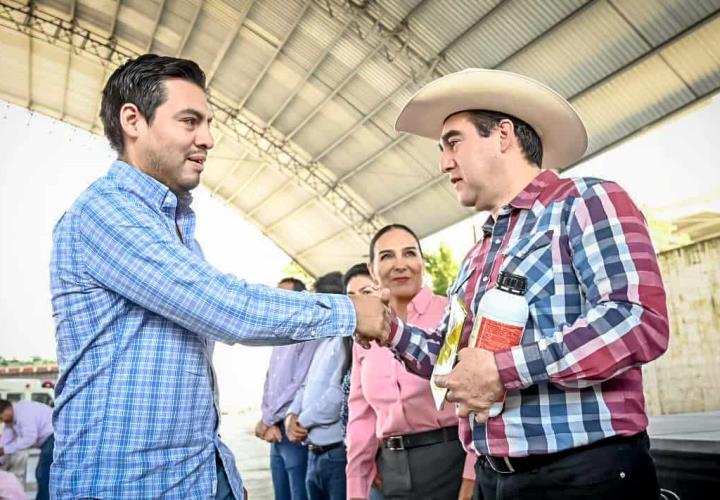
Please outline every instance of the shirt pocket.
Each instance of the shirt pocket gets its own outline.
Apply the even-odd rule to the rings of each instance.
[[[529,304],[553,295],[555,291],[553,264],[553,241],[554,231],[549,231],[533,233],[519,239],[510,245],[503,253],[503,260],[501,271],[526,277],[527,281],[527,287],[525,297]]]
[[[464,288],[476,269],[469,265],[462,270],[461,274],[458,274],[457,278],[453,283],[448,289],[447,293],[447,297],[451,297],[454,295],[459,294],[461,298],[464,297]]]

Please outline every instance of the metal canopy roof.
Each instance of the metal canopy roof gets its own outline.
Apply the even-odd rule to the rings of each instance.
[[[393,124],[401,105],[426,81],[468,67],[500,68],[524,74],[550,85],[572,101],[585,120],[590,135],[589,155],[595,154],[635,132],[717,91],[720,85],[720,0],[453,0],[123,0],[0,0],[0,53],[5,71],[0,83],[0,98],[101,134],[98,116],[100,92],[111,71],[127,58],[149,51],[196,59],[207,72],[210,98],[220,128],[202,182],[213,194],[234,207],[312,274],[343,269],[363,258],[370,234],[387,222],[404,222],[423,237],[468,216],[437,169],[438,150],[432,141],[394,133]]]

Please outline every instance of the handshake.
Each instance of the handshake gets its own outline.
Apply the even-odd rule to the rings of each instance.
[[[381,346],[386,344],[390,333],[391,313],[389,306],[389,299],[390,295],[388,289],[382,289],[368,295],[355,295],[348,297],[352,300],[356,314],[356,328],[354,336],[356,342],[366,349],[370,348],[370,342],[375,341]]]

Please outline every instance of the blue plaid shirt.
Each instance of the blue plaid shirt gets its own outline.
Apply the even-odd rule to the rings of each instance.
[[[214,341],[252,345],[276,345],[353,333],[356,321],[351,303],[346,296],[291,292],[248,283],[215,270],[204,259],[194,236],[195,218],[188,201],[179,200],[167,187],[131,166],[117,160],[107,175],[90,186],[63,216],[55,228],[51,270],[51,286],[60,373],[54,417],[56,443],[51,475],[51,497],[60,498],[142,499],[147,498],[214,498],[216,489],[216,451],[221,458],[236,498],[243,498],[242,483],[230,451],[219,439],[218,393],[212,363]]]

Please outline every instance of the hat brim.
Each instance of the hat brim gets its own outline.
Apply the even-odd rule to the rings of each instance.
[[[498,70],[478,69],[468,69],[444,76],[424,86],[409,100],[400,113],[395,124],[396,130],[436,140],[440,139],[445,120],[451,115],[468,110],[482,110],[499,112],[516,117],[524,121],[534,129],[542,141],[543,155],[542,168],[562,169],[580,160],[587,149],[587,132],[579,115],[572,105],[558,93],[543,84],[522,75]]]

